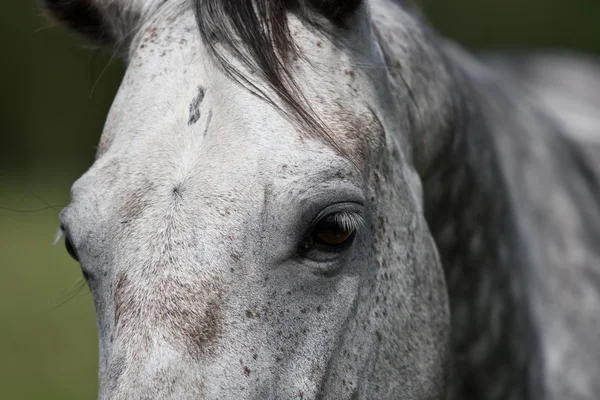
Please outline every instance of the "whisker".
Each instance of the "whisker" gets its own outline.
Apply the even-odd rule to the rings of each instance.
[[[24,185],[25,189],[38,200],[48,207],[45,209],[51,208],[59,213],[62,206],[54,206],[50,204],[41,197],[25,184]]]
[[[91,89],[89,94],[89,98],[91,98],[99,82],[104,75],[105,73],[108,69],[116,60],[116,54],[117,53],[113,52],[110,58],[96,80],[95,81]]]
[[[83,294],[90,293],[83,290],[86,286],[86,281],[82,278],[80,278],[72,284],[67,290],[67,294],[60,302],[60,303],[48,309],[44,310],[44,313],[49,313],[55,311],[69,302],[78,296]]]
[[[63,207],[58,205],[56,206],[48,205],[50,206],[36,209],[14,209],[6,207],[0,206],[0,210],[3,210],[18,213],[31,213],[44,211],[52,209],[52,210],[57,211],[57,208]]]

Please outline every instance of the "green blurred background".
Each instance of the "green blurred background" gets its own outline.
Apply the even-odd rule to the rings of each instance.
[[[68,202],[69,186],[91,165],[105,116],[123,71],[119,60],[111,60],[110,53],[96,51],[71,34],[46,22],[36,0],[2,0],[0,7],[0,25],[3,54],[0,64],[1,99],[0,174],[0,399],[91,399],[95,398],[97,350],[93,308],[89,291],[81,283],[77,264],[68,257],[62,244],[51,246],[58,223],[57,212]],[[472,49],[491,49],[558,48],[600,54],[600,2],[594,0],[423,0],[425,14],[437,29]]]

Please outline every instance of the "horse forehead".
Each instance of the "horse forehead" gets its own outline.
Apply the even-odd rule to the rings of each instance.
[[[202,42],[193,14],[189,11],[172,18],[158,18],[144,27],[137,36],[131,51],[126,74],[107,120],[98,151],[100,156],[114,143],[116,135],[125,136],[145,131],[145,136],[153,132],[166,136],[174,132],[194,132],[199,136],[205,133],[219,132],[223,136],[228,131],[236,136],[254,139],[261,137],[270,140],[285,136],[303,136],[302,132],[271,105],[257,98],[246,88],[230,79],[216,64]],[[366,82],[347,57],[341,57],[339,48],[319,37],[292,18],[291,23],[297,43],[305,54],[318,60],[320,70],[316,73],[311,61],[300,68],[293,67],[305,98],[310,101],[313,111],[331,128],[332,134],[338,138],[340,148],[355,148],[350,153],[371,143],[356,136],[381,136],[381,127],[376,121],[367,102],[373,96],[365,86]],[[267,92],[274,102],[278,103],[277,97]],[[250,79],[254,79],[257,74],[249,74]],[[203,118],[210,119],[210,127]],[[257,82],[260,87],[264,87],[264,82]],[[244,68],[233,61],[234,66]],[[130,146],[128,142],[120,146]]]
[[[73,205],[76,210],[86,210],[91,207],[101,211],[94,216],[99,221],[117,221],[123,226],[151,225],[155,227],[170,219],[179,221],[177,226],[187,226],[189,222],[213,225],[232,232],[239,229],[239,221],[258,223],[261,212],[279,213],[281,204],[269,202],[281,196],[293,201],[293,196],[319,183],[344,177],[357,181],[356,173],[346,160],[337,155],[330,148],[315,142],[299,146],[292,141],[270,139],[268,134],[263,139],[248,138],[249,132],[241,132],[238,138],[229,130],[223,135],[215,134],[215,140],[205,139],[196,142],[195,134],[181,135],[172,143],[160,135],[152,141],[143,139],[143,146],[133,146],[109,152],[96,163],[73,187]]]
[[[265,101],[260,100],[245,88],[229,79],[211,59],[200,38],[193,13],[185,13],[172,20],[161,18],[143,28],[134,43],[125,77],[109,114],[98,151],[99,157],[90,174],[76,186],[103,187],[106,194],[119,193],[106,201],[129,204],[134,211],[142,204],[141,197],[152,203],[166,190],[172,190],[175,195],[202,193],[216,204],[226,201],[218,196],[235,192],[234,200],[251,196],[253,189],[261,189],[279,176],[292,181],[294,176],[306,176],[318,173],[316,166],[336,165],[338,169],[348,169],[348,163],[344,163],[328,145],[305,137],[293,123]],[[317,100],[315,111],[331,128],[340,147],[364,155],[362,149],[373,145],[365,137],[382,137],[383,127],[367,106],[356,107],[356,99],[344,103],[343,99],[358,95],[351,84],[357,80],[357,74],[343,68],[340,75],[331,78],[323,97],[308,90],[309,98]],[[307,45],[313,37],[306,33],[299,38]],[[346,104],[353,104],[355,108],[345,111]],[[333,102],[333,89],[340,89]],[[309,86],[318,87],[317,81],[311,81]],[[322,44],[315,49],[324,49]]]
[[[300,176],[307,185],[311,183],[307,176],[319,175],[319,170],[336,169],[348,169],[348,163],[342,159],[329,147],[318,141],[306,140],[296,127],[276,109],[253,95],[249,90],[233,82],[209,61],[191,20],[189,27],[184,24],[173,31],[147,28],[132,58],[122,85],[110,111],[102,137],[99,157],[89,173],[76,186],[103,187],[106,193],[119,193],[108,202],[118,201],[135,211],[141,203],[152,202],[170,189],[177,195],[198,195],[210,200],[213,207],[238,202],[243,209],[253,209],[252,201],[257,199],[256,192],[277,183],[284,185]],[[168,40],[159,39],[166,31]],[[183,42],[179,37],[189,38]]]

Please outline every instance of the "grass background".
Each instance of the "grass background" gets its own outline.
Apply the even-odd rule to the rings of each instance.
[[[62,244],[51,246],[58,223],[58,210],[68,203],[69,187],[91,164],[104,119],[122,74],[122,65],[107,54],[91,50],[78,38],[59,28],[48,28],[36,0],[3,0],[0,5],[0,35],[3,53],[0,59],[0,292],[0,399],[91,399],[95,398],[97,351],[94,314],[90,294],[86,287],[79,288],[80,273],[77,264],[68,257]],[[472,49],[512,49],[549,48],[568,49],[600,54],[600,2],[592,0],[422,0],[424,13],[437,29]]]

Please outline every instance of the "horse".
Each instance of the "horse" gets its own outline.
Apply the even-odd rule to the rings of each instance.
[[[583,57],[491,54],[475,57],[429,28],[412,5],[396,0],[43,0],[49,16],[121,56],[128,67],[106,121],[93,166],[72,186],[70,203],[59,215],[68,253],[79,262],[95,303],[99,343],[98,399],[365,399],[590,400],[600,398],[600,152],[600,66]]]

